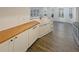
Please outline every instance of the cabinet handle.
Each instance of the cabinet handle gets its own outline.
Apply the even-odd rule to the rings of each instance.
[[[19,38],[18,37],[14,37],[14,39],[15,39]],[[13,41],[13,39],[9,41],[13,42],[11,41]]]
[[[14,40],[9,40],[12,42]]]
[[[15,37],[16,40],[18,37]]]
[[[34,26],[33,29],[34,29],[38,26]]]
[[[47,23],[43,25],[48,25],[48,23]]]
[[[46,24],[41,25],[41,26],[45,26],[49,24],[48,23]]]

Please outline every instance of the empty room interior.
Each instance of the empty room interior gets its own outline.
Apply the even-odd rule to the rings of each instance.
[[[79,7],[0,7],[0,52],[79,52]]]

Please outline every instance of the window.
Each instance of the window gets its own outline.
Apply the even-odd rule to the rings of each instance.
[[[59,8],[59,17],[65,18],[64,17],[64,9],[63,8]]]
[[[72,13],[72,8],[69,8],[69,16],[72,20],[73,14],[72,16],[73,11]]]
[[[39,17],[40,16],[40,12],[39,8],[35,7],[31,8],[31,17]]]

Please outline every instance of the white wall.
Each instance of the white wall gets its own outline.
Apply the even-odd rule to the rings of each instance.
[[[29,21],[30,15],[30,8],[26,8],[22,7],[23,8],[19,7],[14,8],[16,7],[11,8],[13,7],[3,7],[5,8],[1,7],[0,8],[0,31],[6,29],[16,26],[25,22],[27,22],[28,19]]]

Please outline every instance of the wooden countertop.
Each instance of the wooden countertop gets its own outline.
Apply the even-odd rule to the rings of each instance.
[[[22,24],[18,26],[8,29],[1,31],[0,32],[0,43],[1,43],[8,40],[13,37],[23,32],[24,31],[29,29],[38,24],[40,23],[36,21],[30,21],[30,22]]]

